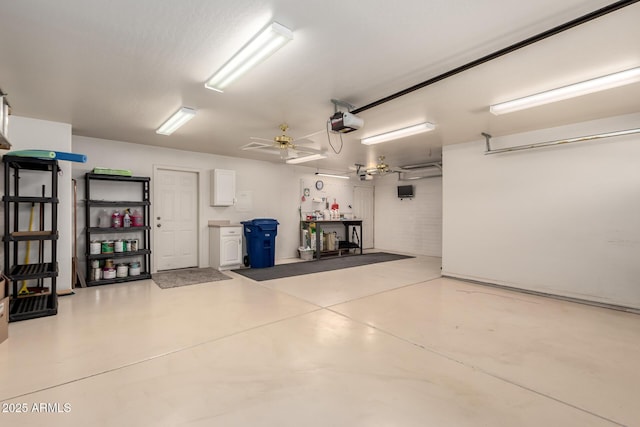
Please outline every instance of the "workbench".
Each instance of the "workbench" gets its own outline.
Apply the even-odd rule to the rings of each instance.
[[[340,220],[305,220],[301,221],[303,229],[308,229],[310,224],[316,224],[316,229],[315,238],[316,242],[315,249],[315,256],[316,260],[320,260],[323,252],[326,254],[337,252],[340,256],[343,250],[349,251],[351,249],[359,249],[359,253],[363,255],[363,249],[362,244],[363,240],[362,233],[362,219],[342,219]],[[322,225],[330,225],[332,224],[342,224],[345,228],[345,240],[340,240],[337,251],[321,251],[320,234],[318,228],[323,229]],[[350,227],[359,227],[359,237],[357,243],[350,240]]]

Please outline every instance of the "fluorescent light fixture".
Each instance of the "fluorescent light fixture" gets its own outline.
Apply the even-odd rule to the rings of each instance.
[[[435,125],[429,122],[425,122],[419,124],[400,129],[377,135],[361,139],[361,143],[366,145],[370,145],[380,143],[391,140],[397,139],[416,134],[429,131],[435,129]]]
[[[226,63],[205,83],[205,87],[209,89],[221,92],[233,81],[275,52],[285,44],[293,39],[293,32],[279,23],[273,22],[259,33]]]
[[[346,179],[350,179],[350,177],[349,176],[334,174],[326,173],[322,173],[316,172],[315,175],[318,176],[328,177],[335,178]]]
[[[195,109],[188,108],[186,107],[182,107],[159,127],[156,131],[156,133],[164,135],[170,135],[183,125],[194,117],[196,113]]]
[[[505,102],[496,104],[490,106],[490,112],[495,115],[505,114],[550,103],[584,95],[629,84],[640,81],[640,67],[636,67],[625,71],[607,75],[589,80],[554,89],[528,96]]]
[[[287,164],[297,164],[326,158],[328,157],[324,154],[313,154],[311,155],[287,159],[286,161]]]

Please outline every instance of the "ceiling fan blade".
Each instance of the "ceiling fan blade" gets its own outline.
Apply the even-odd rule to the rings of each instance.
[[[325,154],[325,151],[308,147],[297,147],[296,145],[295,149],[296,151],[308,154]]]
[[[255,152],[273,155],[274,156],[281,156],[281,151],[283,150],[277,149],[272,149],[266,148],[264,149],[254,150]]]
[[[307,152],[296,149],[288,149],[290,150],[286,150],[287,154],[284,160],[294,159],[307,156],[308,155],[313,154]]]
[[[255,141],[244,145],[240,147],[240,149],[245,150],[263,149],[268,148],[273,148],[273,144],[271,143],[268,144],[260,142],[255,142]]]
[[[298,139],[300,140],[295,140],[293,141],[296,145],[301,144],[313,144],[316,142],[308,139]]]
[[[321,130],[317,131],[307,135],[297,138],[296,138],[292,141],[296,142],[306,139],[310,137],[318,134],[322,132],[325,132],[325,128]],[[312,140],[311,142],[313,142]]]
[[[273,139],[269,139],[257,137],[250,137],[251,140],[262,141],[269,142],[273,144]]]
[[[266,144],[258,142],[253,142],[240,147],[243,150],[251,150],[274,155],[280,156],[282,150],[276,147],[271,144]]]

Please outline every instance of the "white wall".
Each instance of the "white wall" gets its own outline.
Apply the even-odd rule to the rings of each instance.
[[[67,152],[71,152],[71,125],[63,123],[54,122],[14,116],[10,116],[9,135],[13,150],[42,149]],[[59,291],[72,288],[72,204],[71,163],[64,161],[59,162],[62,173],[58,178],[58,223],[59,237],[57,245],[59,275],[57,281],[57,287]],[[46,184],[46,195],[51,194],[50,174],[34,173],[27,173],[21,174],[20,192],[24,195],[40,196],[41,184]],[[29,218],[29,212],[24,204],[20,217],[20,223],[28,230]],[[31,242],[30,263],[37,259],[37,242]],[[24,262],[26,244],[21,244],[18,259],[20,263]],[[38,226],[38,212],[36,207],[34,223],[34,227]],[[45,243],[46,254],[48,258],[49,248],[48,243]],[[45,219],[50,217],[48,207]],[[1,192],[5,192],[3,184]]]
[[[376,177],[375,186],[375,247],[379,249],[438,257],[442,257],[442,178],[433,178],[405,181],[398,181],[397,174],[391,174],[384,177]],[[397,185],[413,185],[415,197],[411,199],[398,199],[397,194]]]
[[[503,154],[484,155],[484,140],[443,147],[444,177],[443,274],[542,292],[631,307],[640,309],[640,135],[634,135]],[[638,127],[640,113],[522,134],[493,140],[494,148],[546,141]]]
[[[300,236],[299,214],[298,210],[301,200],[301,179],[316,181],[313,168],[229,157],[148,146],[86,137],[73,136],[73,151],[88,155],[88,163],[76,165],[72,173],[78,181],[80,203],[84,198],[84,174],[97,166],[103,167],[132,170],[134,175],[153,177],[153,165],[171,166],[194,169],[200,172],[200,214],[199,233],[201,238],[199,244],[199,266],[204,267],[209,266],[209,232],[207,224],[209,220],[228,220],[234,223],[260,217],[277,219],[280,223],[276,240],[276,259],[296,257]],[[230,207],[209,207],[210,189],[209,172],[215,168],[236,170],[236,194],[250,194],[252,208],[248,211],[241,210],[238,205]],[[79,241],[84,252],[84,235],[81,230],[84,225],[84,218],[79,218]],[[79,209],[85,209],[79,202]],[[151,184],[153,197],[153,180]]]

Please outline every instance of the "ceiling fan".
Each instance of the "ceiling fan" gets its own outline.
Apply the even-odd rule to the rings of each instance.
[[[378,156],[378,163],[373,167],[368,168],[365,170],[367,174],[372,175],[384,175],[388,173],[399,172],[403,172],[405,169],[389,166],[385,161],[385,156]]]
[[[361,180],[368,180],[373,179],[373,175],[385,175],[389,173],[400,173],[406,171],[402,168],[392,167],[385,162],[385,156],[378,156],[378,162],[375,166],[369,167],[365,167],[365,165],[360,163],[356,163],[349,168],[355,175],[360,177]]]
[[[282,132],[282,134],[270,139],[255,137],[249,137],[253,141],[241,147],[242,150],[259,150],[273,154],[278,154],[283,159],[287,159],[300,156],[305,154],[320,154],[324,151],[306,147],[299,146],[302,144],[310,144],[315,142],[307,139],[307,138],[323,131],[319,131],[299,138],[294,138],[287,135],[288,125],[284,123],[279,126]]]
[[[378,162],[375,166],[366,168],[364,164],[356,163],[348,169],[362,180],[370,180],[374,178],[374,175],[385,175],[391,173],[398,173],[398,180],[403,181],[437,177],[442,176],[443,167],[441,161],[434,161],[425,163],[415,164],[398,167],[392,167],[385,162],[385,156],[378,156]]]

